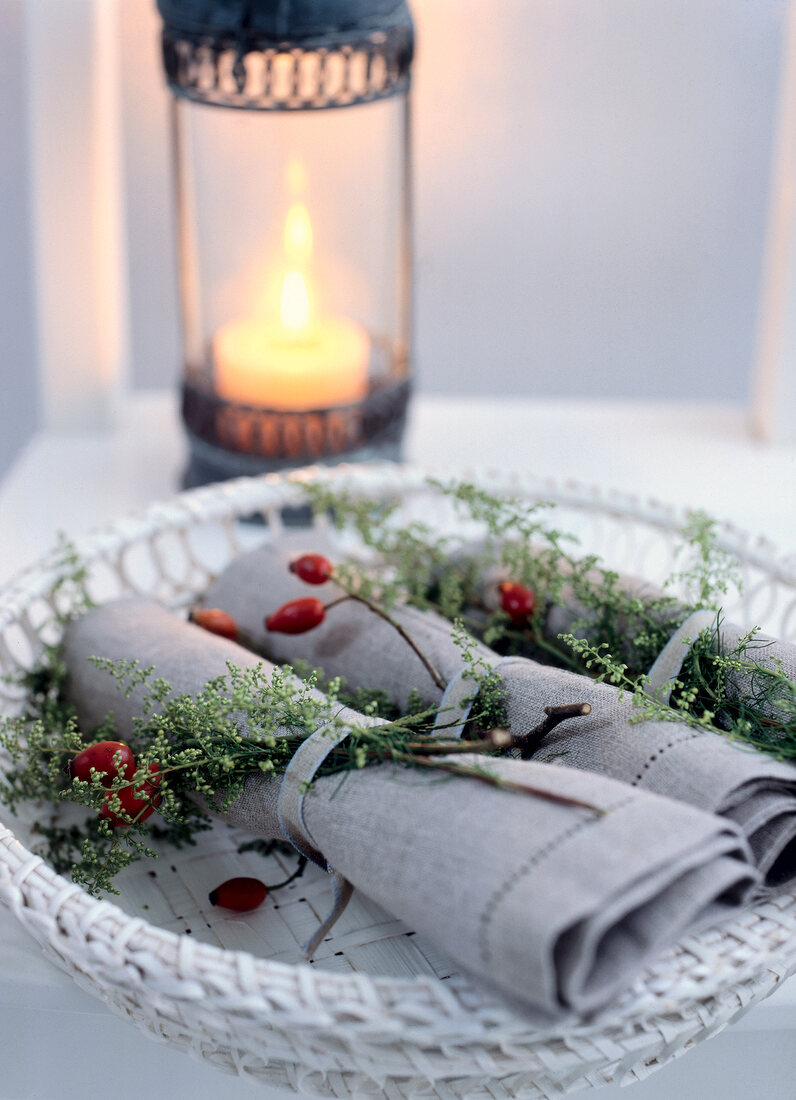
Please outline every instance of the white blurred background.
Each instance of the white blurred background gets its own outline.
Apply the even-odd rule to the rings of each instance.
[[[761,348],[760,321],[776,226],[779,100],[786,38],[787,0],[413,0],[418,33],[414,115],[416,126],[416,366],[419,389],[425,393],[555,395],[737,402],[751,407]],[[175,259],[167,121],[154,0],[0,0],[0,477],[39,425],[78,427],[106,422],[127,387],[174,387],[179,364]]]

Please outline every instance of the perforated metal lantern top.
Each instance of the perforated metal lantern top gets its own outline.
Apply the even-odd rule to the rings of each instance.
[[[405,91],[409,82],[414,40],[413,23],[406,0],[156,0],[163,19],[163,61],[170,88],[177,95],[209,105],[258,110],[300,110],[348,106],[385,98]]]

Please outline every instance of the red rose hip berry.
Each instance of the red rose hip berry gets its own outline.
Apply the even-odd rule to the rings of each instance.
[[[236,877],[226,881],[209,893],[209,900],[212,905],[240,912],[252,910],[263,904],[268,892],[268,887],[258,879],[251,877]]]
[[[226,612],[217,608],[199,608],[191,611],[189,618],[191,622],[207,631],[229,639],[233,641],[238,641],[238,626],[234,618]]]
[[[300,634],[313,629],[321,623],[325,616],[325,607],[321,600],[313,597],[304,597],[289,601],[265,619],[265,628],[272,632],[291,634]]]
[[[320,585],[329,580],[333,573],[333,564],[324,556],[317,553],[306,553],[291,561],[289,565],[290,571],[295,574],[304,582],[313,585]]]
[[[127,779],[131,779],[136,770],[134,755],[128,744],[116,741],[102,741],[86,748],[79,753],[69,762],[67,767],[70,778],[90,782],[92,768],[103,777],[103,785],[107,787],[111,785],[113,779],[120,775]]]
[[[498,587],[500,595],[500,604],[502,609],[515,625],[524,625],[527,620],[533,613],[535,606],[535,591],[517,583],[508,581],[501,583]]]
[[[121,813],[111,808],[115,793],[110,791],[105,795],[100,812],[101,817],[108,820],[112,828],[128,827],[133,822],[137,824],[143,822],[154,812],[161,800],[161,795],[158,789],[161,781],[159,762],[154,762],[149,765],[150,779],[146,779],[139,787],[123,787],[116,792],[120,801]]]

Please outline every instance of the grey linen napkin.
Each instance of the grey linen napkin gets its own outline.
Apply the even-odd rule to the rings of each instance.
[[[764,694],[770,696],[761,709],[768,717],[781,720],[791,717],[764,674],[769,671],[780,670],[789,681],[796,684],[796,645],[761,632],[748,639],[749,629],[722,618],[716,630],[716,616],[707,614],[704,623],[686,631],[684,641],[689,642],[706,626],[716,631],[716,647],[719,652],[732,655],[744,641],[743,662],[752,669],[727,670],[727,693],[730,699],[755,698]],[[546,637],[555,642],[561,634],[573,633],[580,638],[593,638],[594,611],[581,604],[571,589],[565,586],[562,603],[549,606],[541,626]],[[668,625],[675,634],[679,625],[689,620],[690,612],[673,597],[642,578],[627,574],[619,576],[616,587],[627,595],[649,601],[664,601],[656,615],[661,625]],[[496,609],[499,603],[497,589],[499,581],[509,579],[504,568],[496,566],[487,571],[482,590],[483,602]],[[634,634],[639,628],[638,622],[628,622],[624,644],[615,655],[635,668],[639,666],[639,656],[634,643]],[[484,548],[484,543],[467,544],[456,552],[456,559],[465,563]],[[587,575],[599,584],[600,574],[595,571]],[[684,646],[680,653],[680,662],[687,652]]]
[[[734,820],[743,829],[768,888],[775,889],[796,877],[796,769],[753,749],[676,721],[630,721],[636,712],[630,695],[621,696],[615,687],[522,658],[510,658],[499,663],[510,725],[515,732],[526,732],[543,720],[545,706],[579,702],[591,704],[591,714],[561,724],[545,739],[534,759],[580,768],[679,800]],[[272,659],[289,662],[302,658],[331,676],[342,675],[351,687],[379,686],[402,707],[413,689],[427,702],[439,705],[442,695],[420,661],[394,629],[361,604],[348,602],[333,608],[320,626],[307,634],[290,636],[265,631],[263,617],[291,598],[315,594],[331,601],[339,592],[332,583],[312,589],[289,571],[288,564],[299,551],[312,550],[334,554],[318,532],[293,535],[278,546],[267,546],[235,559],[207,591],[204,603],[227,610]],[[434,614],[402,606],[391,611],[430,658],[447,682],[462,668],[462,653],[452,640],[450,623]],[[492,663],[500,659],[485,646],[476,645],[476,653]]]
[[[438,776],[381,764],[341,776],[317,778],[304,799],[304,820],[309,840],[349,881],[429,938],[462,966],[514,1000],[540,1024],[597,1010],[628,983],[644,964],[687,929],[718,921],[743,902],[757,877],[740,831],[730,823],[677,802],[576,770],[508,759],[489,763],[506,778],[584,801],[604,811],[600,813],[455,777],[441,783]],[[91,655],[138,660],[172,683],[175,692],[194,693],[232,663],[245,668],[259,663],[256,657],[227,640],[208,634],[152,603],[123,601],[94,610],[67,628],[64,644],[71,696],[83,727],[90,727],[113,711],[120,737],[127,736],[142,705],[138,691],[125,700],[108,674],[86,660]],[[281,779],[252,774],[226,819],[264,836],[281,835],[276,810]],[[365,721],[361,715],[341,709],[340,716],[353,725]]]

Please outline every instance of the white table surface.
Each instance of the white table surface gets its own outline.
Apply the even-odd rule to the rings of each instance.
[[[749,438],[742,410],[731,406],[647,405],[639,403],[427,398],[415,402],[406,443],[406,459],[427,465],[500,467],[594,483],[683,506],[699,507],[769,539],[787,553],[796,552],[796,447],[764,447]],[[71,1100],[101,1091],[119,1100],[168,1095],[176,1100],[289,1095],[226,1076],[169,1048],[157,1045],[117,1018],[42,959],[35,944],[6,910],[0,908],[0,1100]],[[175,402],[169,394],[143,393],[129,400],[113,431],[69,435],[39,434],[29,445],[0,486],[0,584],[51,547],[59,530],[73,536],[175,492],[186,457]],[[724,1033],[622,1095],[637,1100],[699,1100],[711,1094],[726,1100],[794,1100],[796,1096],[796,984],[794,980]],[[612,1086],[592,1095],[615,1100],[619,1089]]]

